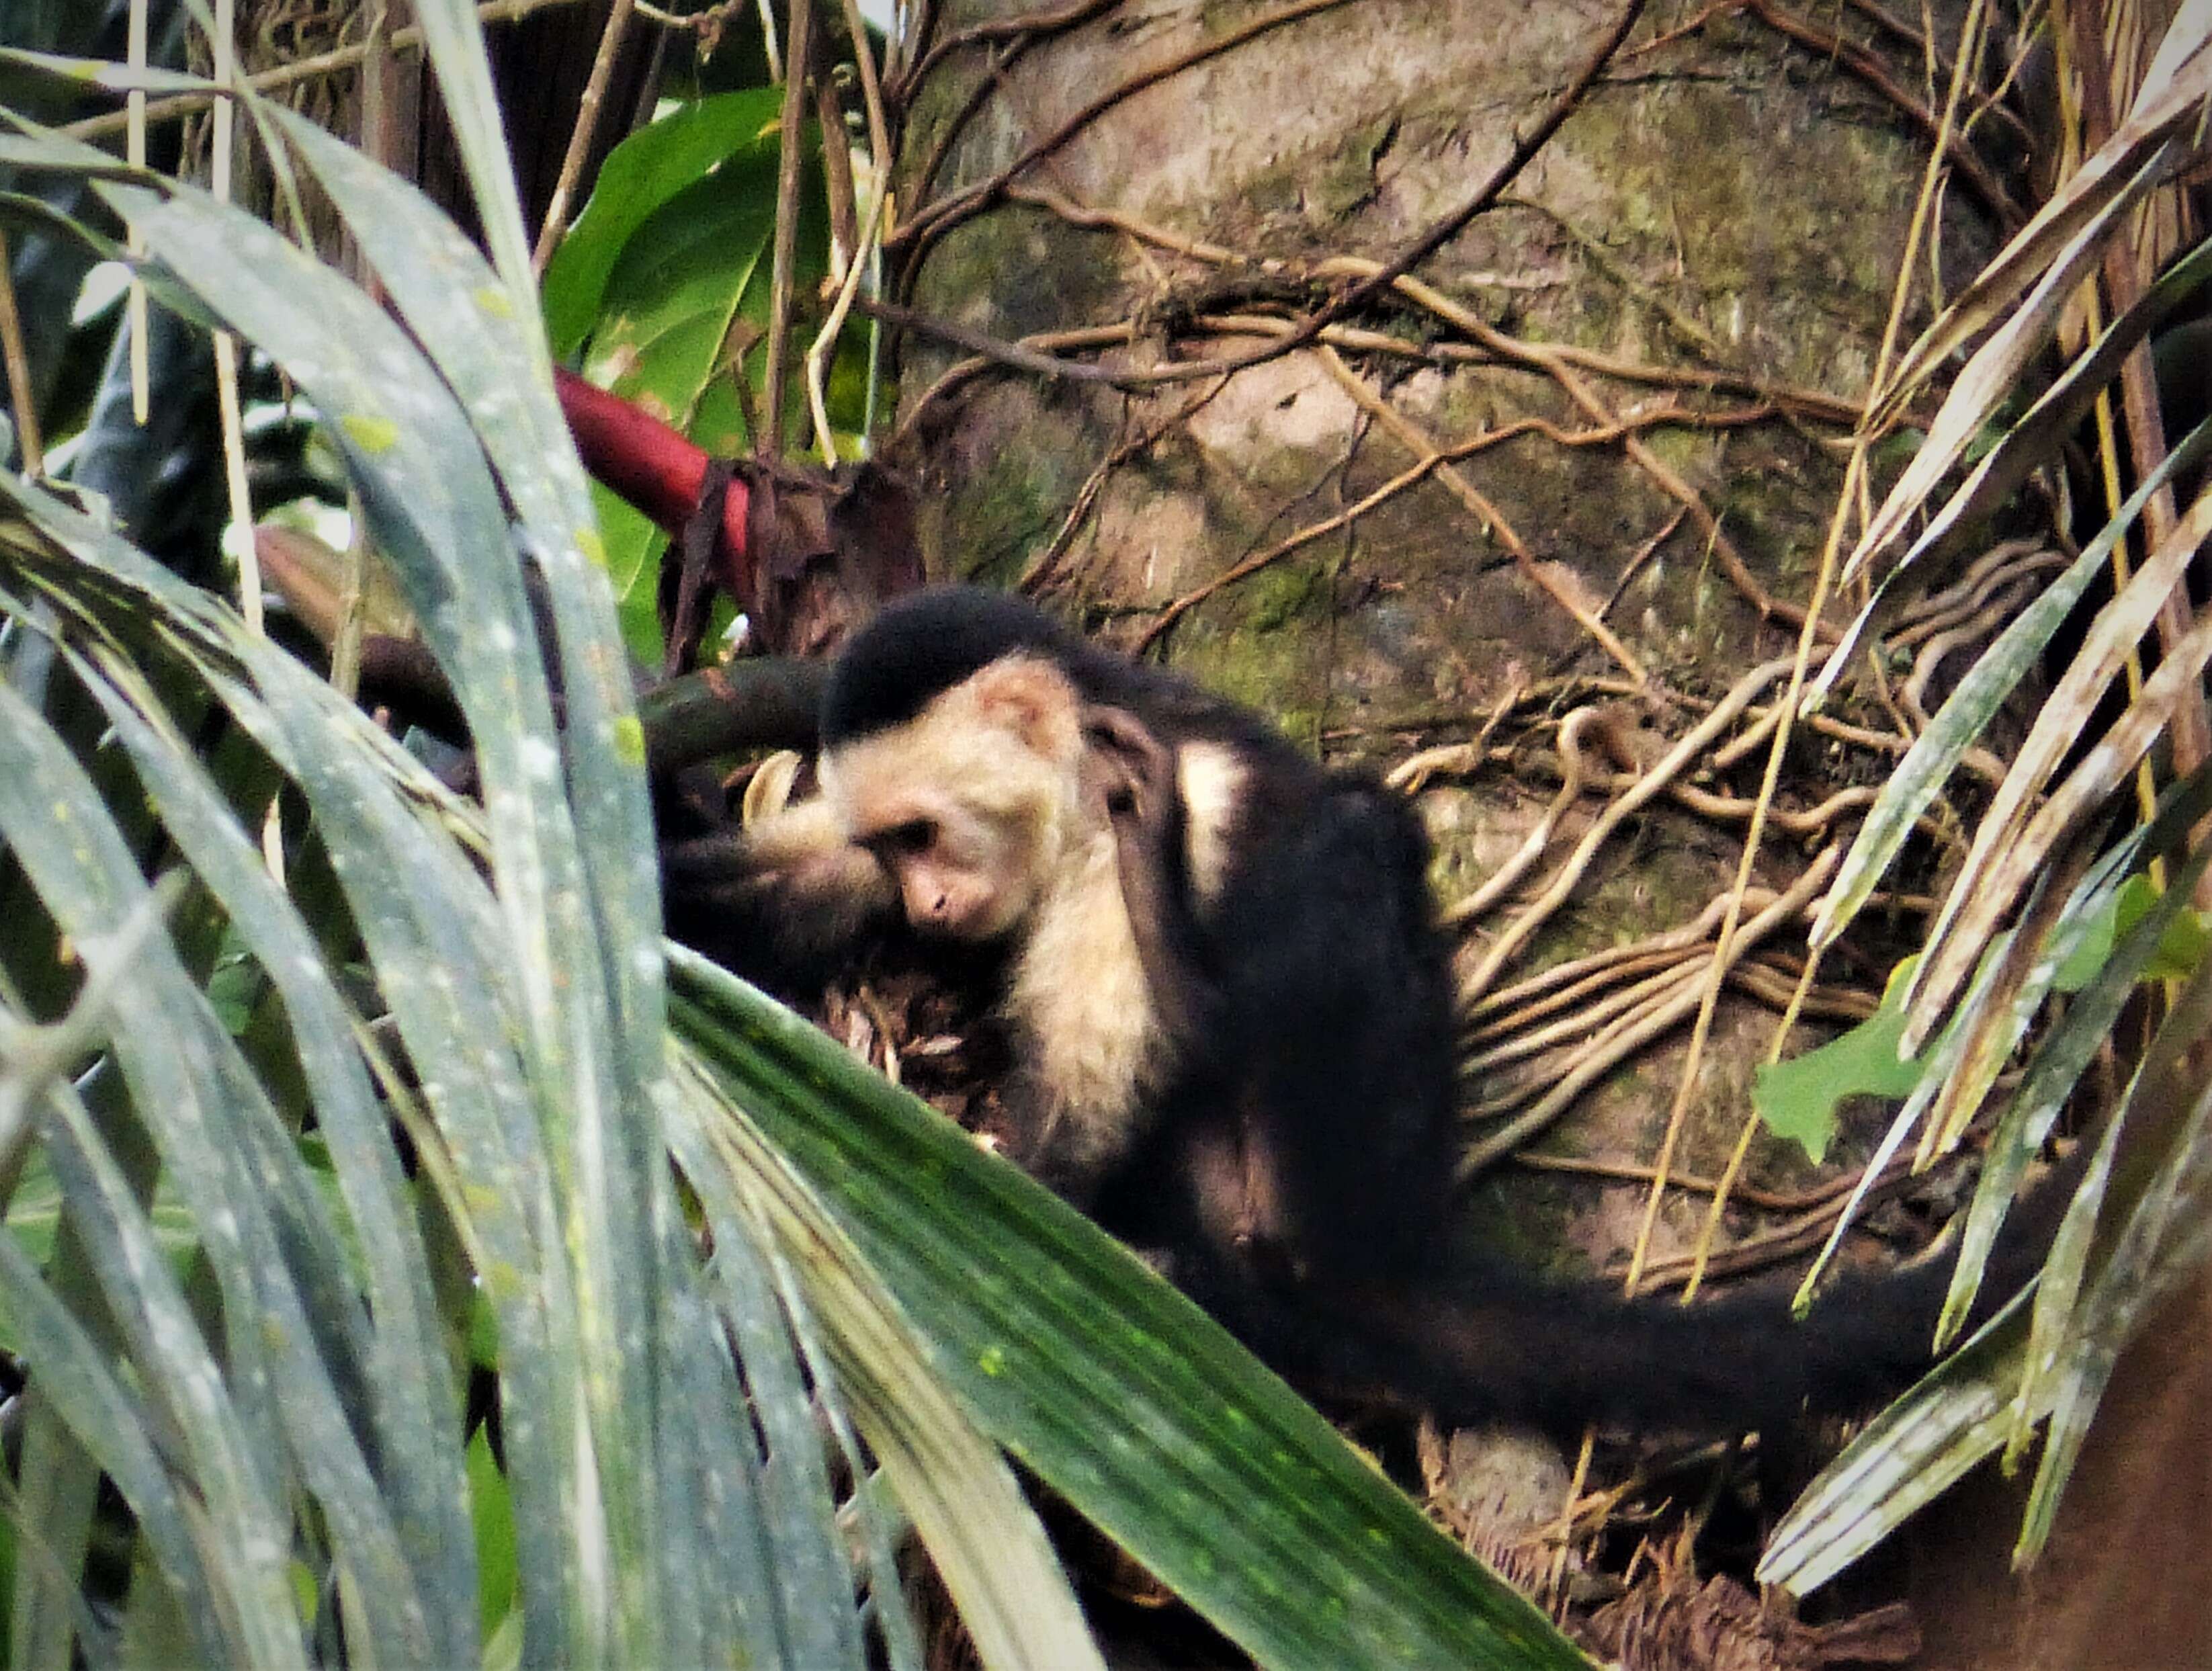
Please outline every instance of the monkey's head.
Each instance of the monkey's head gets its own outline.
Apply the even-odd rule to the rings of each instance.
[[[951,588],[917,593],[882,613],[847,647],[830,679],[822,714],[821,785],[849,840],[872,851],[896,880],[905,915],[917,930],[961,940],[988,941],[1018,929],[1066,861],[1096,830],[1083,789],[1085,691],[1079,686],[1097,653],[1025,603],[984,592]]]

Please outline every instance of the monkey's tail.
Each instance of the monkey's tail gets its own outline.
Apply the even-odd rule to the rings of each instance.
[[[1591,1425],[1716,1435],[1770,1427],[1803,1411],[1844,1413],[1869,1408],[1903,1388],[1926,1365],[1947,1273],[1917,1267],[1844,1285],[1821,1298],[1802,1322],[1791,1314],[1790,1288],[1767,1285],[1686,1306],[1659,1294],[1626,1301],[1606,1284],[1540,1284],[1518,1273],[1492,1272],[1477,1291],[1425,1295],[1394,1311],[1369,1309],[1362,1331],[1369,1348],[1382,1353],[1385,1372],[1454,1423],[1498,1421],[1571,1434]]]
[[[1271,1357],[1309,1364],[1320,1378],[1376,1382],[1421,1401],[1453,1424],[1500,1422],[1572,1436],[1589,1425],[1714,1435],[1774,1427],[1802,1415],[1867,1413],[1905,1389],[1932,1364],[1934,1332],[1958,1257],[1950,1243],[1928,1255],[1882,1273],[1846,1274],[1821,1292],[1802,1321],[1791,1309],[1795,1284],[1764,1284],[1685,1306],[1665,1294],[1625,1300],[1606,1283],[1550,1283],[1504,1266],[1460,1269],[1444,1281],[1363,1285],[1315,1296],[1292,1339],[1279,1330]],[[2087,1144],[2013,1209],[1990,1254],[1971,1323],[1982,1322],[2039,1272],[2093,1146]]]

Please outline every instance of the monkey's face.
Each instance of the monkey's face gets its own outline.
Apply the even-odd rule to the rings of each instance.
[[[823,787],[853,842],[868,848],[896,879],[906,917],[918,931],[946,938],[981,943],[1018,931],[1049,885],[1083,815],[1078,765],[1082,751],[1077,697],[1061,674],[1048,664],[1018,657],[997,663],[938,697],[911,722],[837,747],[822,763]]]
[[[952,796],[923,796],[883,810],[896,821],[862,832],[857,836],[896,878],[907,920],[919,931],[945,938],[978,943],[995,939],[1017,927],[1035,902],[1036,863],[1021,826],[986,816]]]

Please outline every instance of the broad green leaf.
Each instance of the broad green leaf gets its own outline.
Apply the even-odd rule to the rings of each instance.
[[[317,1112],[318,1131],[301,1158],[327,1157],[328,1174],[308,1173],[322,1200],[343,1203],[325,1259],[338,1261],[324,1273],[331,1290],[342,1291],[361,1279],[374,1322],[366,1370],[380,1419],[380,1450],[401,1528],[409,1543],[431,1547],[460,1536],[463,1485],[444,1435],[458,1396],[447,1371],[425,1256],[406,1180],[389,1142],[387,1119],[353,1046],[354,1017],[321,969],[313,939],[296,918],[249,838],[195,769],[190,745],[165,726],[151,691],[112,662],[105,679],[78,665],[137,769],[170,836],[228,912],[232,933],[282,997],[292,1041]],[[463,1649],[471,1583],[467,1570],[436,1561],[420,1572],[442,1638],[439,1654]],[[345,1302],[329,1291],[321,1303],[343,1308]]]
[[[765,154],[770,167],[766,200],[773,215],[774,174],[782,90],[770,87],[712,95],[683,106],[626,137],[608,154],[584,210],[567,231],[546,270],[542,292],[547,332],[554,355],[565,359],[580,348],[599,317],[609,278],[650,216],[681,192],[726,165],[745,172]]]
[[[2190,908],[2173,911],[2138,978],[2146,981],[2186,980],[2202,966],[2208,945],[2212,944],[2206,913]],[[2147,876],[2132,877],[2118,893],[2114,916],[2114,935],[2124,934],[2158,908],[2178,884],[2170,882],[2162,892]]]
[[[492,1454],[486,1431],[480,1427],[470,1440],[465,1455],[473,1536],[478,1576],[478,1599],[483,1632],[488,1637],[514,1608],[518,1595],[518,1547],[511,1500],[505,1478]]]
[[[1913,1131],[1921,1129],[1924,1115],[1959,1065],[1973,1021],[1990,994],[2011,943],[2008,934],[1990,946],[1970,992],[1937,1039],[1915,1058],[1918,1072],[1904,1103],[1876,1144],[1828,1235],[1793,1296],[1793,1307],[1802,1316],[1870,1189]],[[1885,993],[1885,1006],[1899,1005],[1917,971],[1917,957],[1907,957],[1893,969]]]
[[[702,959],[673,952],[675,1023],[728,1093],[814,1183],[921,1329],[943,1349],[945,1369],[996,1438],[1258,1659],[1277,1667],[1416,1664],[1577,1667],[1585,1663],[1531,1605],[1449,1542],[1312,1411],[1194,1307],[1073,1211],[798,1019]]]
[[[755,451],[764,386],[780,144],[774,88],[714,95],[668,115],[617,147],[584,216],[569,231],[547,271],[544,300],[550,332],[563,354],[579,350],[590,379],[665,421],[712,455],[728,457]],[[635,513],[606,513],[607,556],[627,641],[642,661],[658,661],[661,647],[655,592],[667,538]],[[799,319],[815,312],[810,301],[826,271],[827,227],[818,174],[818,144],[811,131],[800,194],[794,293]],[[866,399],[866,357],[857,350],[840,355],[830,382],[836,422],[855,429],[864,420]],[[795,379],[787,392],[787,421],[798,416],[803,396]]]
[[[411,190],[293,118],[284,124],[335,199],[364,230],[361,244],[471,416],[519,512],[537,537],[534,556],[551,595],[566,673],[563,743],[570,764],[580,833],[596,833],[598,852],[652,856],[637,758],[618,763],[617,730],[635,721],[619,655],[608,641],[605,581],[577,550],[588,504],[544,376],[517,380],[516,363],[534,358],[532,323],[454,303],[470,284],[483,295],[492,281],[470,246]],[[742,1396],[681,1243],[662,1154],[620,1125],[586,1139],[601,1155],[626,1154],[627,1168],[599,1181],[605,1195],[587,1210],[605,1225],[652,1225],[669,1238],[661,1269],[662,1360],[636,1364],[631,1385],[611,1389],[616,1408],[636,1407],[653,1396],[694,1410],[696,1440],[659,1464],[674,1470],[650,1537],[635,1534],[664,1565],[661,1619],[668,1654],[679,1660],[698,1657],[746,1632],[726,1576],[752,1565],[769,1540],[779,1559],[754,1571],[754,1587],[789,1586],[781,1643],[753,1620],[752,1656],[787,1656],[804,1663],[850,1663],[863,1653],[858,1634],[830,1628],[852,1610],[823,1607],[822,1598],[853,1589],[844,1555],[823,1512],[829,1483],[817,1473],[775,1504],[773,1538],[740,1538],[722,1516],[699,1516],[700,1499],[734,1504],[761,1488],[750,1444],[714,1413],[737,1407]],[[655,1095],[662,1068],[659,981],[629,974],[644,965],[658,975],[655,875],[633,864],[586,872],[597,927],[613,950],[613,1000],[630,1021],[624,1060],[635,1103]],[[605,1291],[611,1316],[633,1310],[648,1279],[649,1255],[611,1237],[598,1252],[605,1268],[587,1279]],[[877,1609],[887,1617],[898,1607],[896,1574],[885,1571],[872,1587]],[[756,1334],[748,1372],[765,1377],[773,1338]],[[785,1394],[803,1409],[802,1388],[793,1376]]]
[[[777,166],[774,148],[742,153],[673,197],[643,223],[608,277],[587,349],[585,368],[592,380],[661,415],[711,453],[729,453],[750,448],[752,439],[733,398],[725,398],[702,412],[700,401],[712,382],[726,381],[738,353],[763,334],[769,318],[769,256],[774,231]],[[749,382],[758,382],[765,356],[757,349],[743,363]],[[802,274],[793,283],[803,289],[813,275]]]
[[[614,588],[623,642],[630,655],[643,667],[658,667],[665,649],[659,610],[658,590],[660,559],[668,546],[667,537],[643,514],[595,481],[592,487],[592,503],[599,523],[609,580]]]
[[[512,990],[492,957],[500,921],[471,861],[448,838],[471,821],[359,716],[284,657],[243,634],[234,617],[52,502],[33,495],[25,508],[52,538],[70,543],[74,563],[53,558],[29,570],[50,586],[98,574],[100,605],[124,619],[156,619],[193,656],[237,719],[303,786],[411,1059],[442,1065],[422,1089],[439,1124],[416,1131],[418,1147],[435,1175],[453,1174],[447,1205],[486,1257],[486,1289],[504,1305],[501,1368],[508,1389],[510,1455],[525,1455],[535,1431],[563,1443],[573,1428],[544,1419],[530,1358],[546,1358],[542,1304],[516,1285],[558,1278],[561,1264],[540,1259],[524,1209],[542,1185],[514,1164],[516,1139],[533,1137],[528,1100],[499,1083],[512,1069],[481,1045],[511,1037],[511,1022],[495,1013],[472,1045],[455,1031],[454,993],[508,1005]],[[751,1419],[711,1316],[688,1309],[680,1290],[669,1299],[662,1339],[682,1345],[662,1399],[673,1456],[667,1517],[681,1515],[713,1544],[692,1543],[687,1577],[697,1630],[678,1619],[663,1632],[678,1655],[696,1658],[738,1637],[732,1620],[757,1591],[744,1582],[744,1566],[770,1557],[777,1580],[793,1587],[784,1619],[814,1627],[833,1606],[867,1605],[890,1619],[896,1596],[860,1596],[842,1563],[827,1596],[800,1583],[801,1564],[786,1559],[790,1533],[769,1515],[762,1535],[738,1549],[737,1516],[699,1510],[754,1488],[744,1480],[719,1479],[702,1461],[726,1443],[753,1445]],[[517,1540],[556,1583],[565,1556],[567,1516],[517,1517]],[[870,1441],[881,1449],[928,1436],[903,1399],[892,1416],[908,1428]],[[773,1637],[762,1657],[819,1665],[822,1656]],[[1006,1615],[1040,1612],[1034,1595],[1009,1595]],[[693,1257],[689,1244],[670,1243],[667,1268]],[[685,1552],[674,1544],[665,1556],[672,1577]],[[377,459],[400,454],[407,443],[393,436]],[[800,1423],[801,1443],[817,1442],[811,1422]],[[890,1545],[871,1536],[885,1567]],[[1008,1480],[1003,1492],[1020,1513],[1018,1495]]]
[[[1753,1100],[1759,1117],[1775,1136],[1798,1142],[1814,1164],[1820,1162],[1837,1128],[1838,1103],[1861,1094],[1894,1099],[1909,1096],[1921,1082],[1922,1064],[1899,1054],[1905,1027],[1900,976],[1894,974],[1877,1012],[1822,1046],[1789,1060],[1757,1068]]]
[[[410,191],[288,115],[253,108],[319,175],[405,324],[244,216],[47,135],[6,140],[9,160],[97,180],[155,252],[149,278],[191,319],[216,318],[265,349],[322,410],[376,536],[471,719],[489,816],[460,806],[328,690],[211,601],[36,489],[2,487],[28,520],[6,529],[0,580],[11,613],[62,645],[61,688],[95,694],[167,824],[161,851],[193,867],[253,960],[247,1030],[272,1026],[287,1087],[310,1083],[329,1170],[306,1164],[234,1037],[170,952],[129,967],[136,1029],[116,1042],[131,1107],[147,1109],[224,1305],[219,1369],[187,1314],[163,1335],[115,1262],[135,1246],[142,1287],[151,1233],[100,1238],[101,1279],[126,1327],[123,1402],[75,1396],[66,1294],[4,1281],[38,1388],[118,1479],[165,1571],[191,1577],[159,1489],[172,1467],[222,1529],[191,1613],[231,1632],[198,1646],[208,1662],[299,1661],[289,1578],[303,1565],[340,1602],[318,1631],[345,1630],[349,1663],[456,1662],[483,1647],[466,1483],[447,1344],[385,1118],[393,1109],[496,1318],[518,1606],[498,1612],[489,1652],[526,1662],[704,1662],[745,1642],[757,1662],[860,1664],[861,1632],[823,1632],[824,1619],[874,1615],[894,1664],[914,1663],[883,1539],[871,1533],[873,1594],[858,1585],[818,1468],[739,1534],[730,1502],[761,1492],[754,1415],[813,1449],[808,1403],[766,1413],[767,1354],[799,1297],[776,1287],[741,1383],[670,1178],[656,874],[635,716],[583,482],[556,407],[472,7],[431,0],[415,8],[461,138],[498,274]],[[297,786],[314,848],[367,967],[340,999],[323,955],[179,737],[208,719],[208,698]],[[40,891],[88,958],[142,884],[131,863],[49,827],[31,830]],[[12,836],[70,768],[29,714],[9,713],[0,801]],[[70,1225],[95,1211],[127,1223],[134,1189],[52,1147]],[[544,579],[550,630],[522,605],[523,562]],[[190,1404],[182,1417],[128,1404],[137,1385]],[[169,1446],[149,1473],[130,1449],[143,1428]],[[812,1564],[790,1559],[800,1513],[816,1528]],[[70,781],[85,829],[100,816],[91,786]],[[567,701],[556,730],[545,687],[550,661]],[[842,1420],[822,1377],[802,1394]],[[185,716],[161,708],[179,685],[192,697]],[[76,1353],[98,1370],[106,1340]],[[91,1475],[69,1486],[89,1510]]]

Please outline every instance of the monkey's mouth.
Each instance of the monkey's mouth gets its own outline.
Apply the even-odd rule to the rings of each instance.
[[[923,920],[908,919],[916,933],[928,940],[981,946],[1008,938],[1028,916],[1027,905],[993,894],[965,905],[945,909]]]
[[[927,921],[914,924],[916,933],[928,940],[981,946],[1006,938],[1015,926],[1014,921],[998,921],[994,914],[978,911],[954,919]]]

